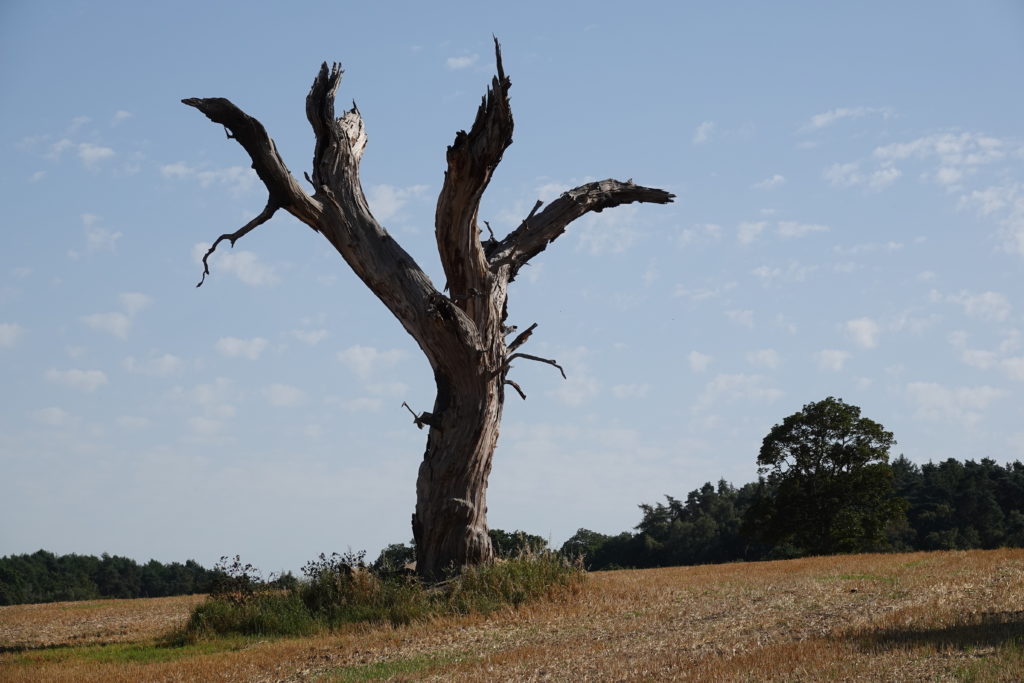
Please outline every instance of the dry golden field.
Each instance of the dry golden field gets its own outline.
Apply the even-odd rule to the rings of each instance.
[[[174,648],[157,645],[159,635],[183,621],[198,597],[0,607],[0,681],[366,681],[370,680],[575,681],[659,680],[750,681],[860,680],[865,681],[1024,681],[1024,549],[1009,550],[847,556],[789,561],[595,573],[577,594],[486,617],[445,618],[408,627],[362,626],[315,638],[267,640],[227,639]]]

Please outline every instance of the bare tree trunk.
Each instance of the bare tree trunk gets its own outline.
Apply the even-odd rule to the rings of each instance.
[[[429,579],[441,579],[446,572],[457,571],[463,566],[489,561],[493,555],[486,519],[487,508],[486,493],[493,455],[497,442],[504,398],[500,378],[470,377],[462,378],[470,382],[455,382],[443,377],[437,377],[438,390],[425,454],[419,469],[416,508],[412,524],[415,541],[418,573]]]
[[[505,337],[516,329],[505,325],[507,289],[520,269],[565,231],[571,222],[589,212],[634,202],[669,203],[674,195],[662,190],[610,179],[589,183],[562,194],[541,211],[539,201],[520,226],[502,239],[481,240],[478,213],[480,200],[504,151],[512,142],[513,121],[507,93],[511,83],[503,71],[500,47],[495,40],[497,73],[481,104],[470,131],[459,131],[447,152],[448,165],[435,214],[435,235],[447,283],[439,292],[419,266],[371,215],[359,178],[359,166],[367,141],[363,120],[356,107],[335,118],[334,99],[342,77],[340,65],[323,64],[306,100],[306,114],[316,136],[312,173],[305,176],[315,191],[309,196],[290,173],[262,124],[224,98],[190,98],[182,102],[200,110],[246,150],[269,194],[265,210],[239,230],[218,236],[203,258],[203,281],[209,273],[208,259],[222,241],[235,242],[283,209],[325,237],[417,342],[433,368],[438,392],[432,412],[414,415],[417,427],[429,426],[427,445],[417,482],[417,500],[413,523],[419,573],[427,579],[438,580],[448,571],[487,561],[493,556],[486,523],[486,490],[504,403],[504,387],[509,384],[525,400],[523,389],[507,376],[515,358],[545,362],[561,370],[555,361],[516,352],[531,336],[535,323],[506,344]]]

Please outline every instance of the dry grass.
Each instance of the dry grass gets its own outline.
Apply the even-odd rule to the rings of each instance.
[[[184,620],[191,602],[181,599],[92,603],[0,608],[0,646],[137,641],[135,646],[40,649],[0,654],[0,680],[128,681],[133,680],[323,680],[330,681],[401,680],[751,680],[906,680],[1024,680],[1024,549],[1011,550],[854,556],[594,574],[581,593],[485,617],[446,618],[402,628],[355,626],[330,636],[264,642],[229,640],[172,650],[151,645],[159,625]]]

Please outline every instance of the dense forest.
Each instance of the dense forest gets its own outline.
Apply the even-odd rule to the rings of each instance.
[[[153,559],[142,566],[133,559],[105,554],[99,557],[73,554],[58,556],[43,549],[31,554],[13,555],[0,558],[0,605],[111,598],[159,597],[209,592],[215,573],[190,560],[183,564],[177,563],[163,564]]]
[[[769,477],[737,487],[723,480],[714,485],[709,482],[680,499],[667,495],[664,503],[640,504],[641,518],[634,531],[610,536],[582,528],[561,546],[560,552],[570,558],[581,558],[588,569],[640,568],[789,558],[811,553],[788,542],[768,543],[758,529],[770,513],[778,490]],[[886,465],[887,496],[897,503],[898,514],[889,519],[880,537],[850,551],[896,551],[1024,547],[1024,464],[1018,461],[1002,466],[989,459],[962,462],[952,459],[918,466],[901,456]],[[208,592],[224,568],[206,569],[194,561],[165,564],[152,560],[142,565],[129,558],[113,556],[56,555],[42,550],[35,553],[0,557],[0,605],[84,599],[155,597]],[[526,549],[545,550],[548,542],[536,535],[492,529],[490,535],[499,556],[512,556]],[[384,549],[373,566],[381,570],[398,568],[415,557],[411,545],[393,544]]]
[[[919,466],[900,456],[891,463],[891,497],[904,509],[886,525],[881,539],[856,551],[958,550],[975,548],[1024,547],[1024,464],[1018,461],[1002,466],[989,459],[962,462],[954,459]],[[771,483],[763,479],[737,488],[723,480],[691,491],[683,501],[666,495],[666,503],[640,505],[642,517],[634,532],[608,536],[582,528],[560,548],[567,555],[582,556],[587,567],[593,570],[622,567],[638,568],[788,558],[806,554],[788,544],[769,545],[757,539],[756,529],[765,506],[757,504],[772,497]]]

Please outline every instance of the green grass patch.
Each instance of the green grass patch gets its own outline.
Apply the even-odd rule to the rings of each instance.
[[[160,641],[136,643],[120,643],[71,647],[63,646],[27,650],[14,656],[10,661],[13,665],[29,665],[45,663],[57,663],[73,661],[89,661],[101,663],[156,663],[174,661],[191,657],[244,649],[257,641],[252,638],[236,638],[200,641],[184,644]]]
[[[976,660],[956,671],[956,680],[968,683],[978,683],[990,681],[1019,681],[1024,680],[1024,638],[1019,638],[1007,642],[997,647],[995,653]]]
[[[463,658],[454,655],[438,654],[428,654],[417,656],[362,665],[345,666],[330,670],[317,679],[334,683],[357,683],[365,681],[384,680],[399,676],[408,676],[416,674],[424,674],[436,667],[458,661]]]

